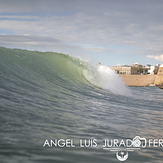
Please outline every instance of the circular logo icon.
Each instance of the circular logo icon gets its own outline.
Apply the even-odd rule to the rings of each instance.
[[[119,149],[116,154],[116,156],[119,161],[123,161],[127,160],[128,157],[128,153],[126,149]]]
[[[142,142],[138,139],[137,139],[133,141],[133,146],[136,147],[140,147],[141,143]]]

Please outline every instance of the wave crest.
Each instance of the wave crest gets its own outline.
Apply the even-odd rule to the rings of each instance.
[[[119,76],[111,69],[107,66],[102,65],[98,65],[94,66],[94,71],[87,70],[83,70],[83,74],[87,81],[88,81],[95,86],[99,87],[100,88],[104,89],[113,93],[116,94],[128,96],[132,94],[131,93],[127,86],[125,84]]]

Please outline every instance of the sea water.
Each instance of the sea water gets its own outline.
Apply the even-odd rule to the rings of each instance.
[[[8,49],[0,47],[0,163],[36,162],[49,163],[55,162],[62,163],[109,163],[119,162],[116,156],[116,151],[104,150],[105,141],[110,144],[112,139],[121,140],[132,139],[137,136],[148,139],[163,139],[163,91],[156,87],[127,87],[119,76],[107,66],[95,64],[94,65],[68,55],[50,52],[43,52],[14,49]],[[132,151],[128,151],[129,155],[126,162],[135,163],[139,162],[144,163],[162,163],[163,157],[163,147],[158,147],[150,146]]]

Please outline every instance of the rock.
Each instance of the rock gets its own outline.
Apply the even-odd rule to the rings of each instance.
[[[163,89],[163,83],[159,84],[161,85],[155,85],[161,89]]]

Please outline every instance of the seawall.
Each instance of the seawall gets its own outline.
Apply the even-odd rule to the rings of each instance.
[[[160,67],[158,72],[156,76],[156,78],[154,84],[159,85],[163,83],[163,67]]]
[[[119,75],[125,83],[127,86],[143,87],[145,87],[150,86],[150,85],[155,83],[155,80],[157,75]]]

